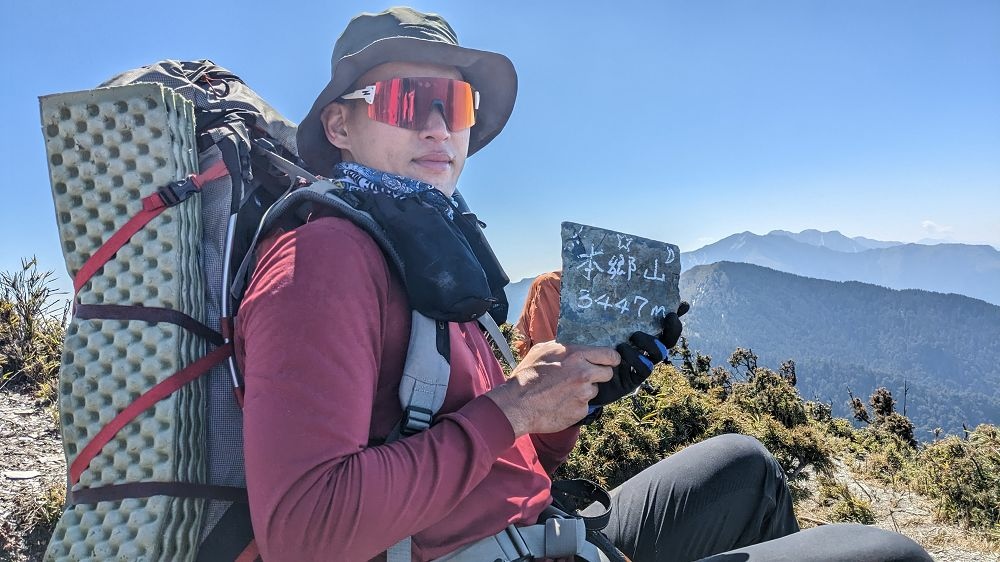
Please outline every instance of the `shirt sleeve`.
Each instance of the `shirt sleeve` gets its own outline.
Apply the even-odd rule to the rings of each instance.
[[[378,375],[390,288],[390,270],[373,240],[348,222],[328,217],[283,234],[261,252],[259,262],[239,315],[238,332],[245,355],[244,449],[248,492],[256,538],[264,560],[322,560],[336,552],[339,560],[367,560],[448,514],[454,505],[481,482],[498,456],[515,442],[509,420],[489,398],[480,395],[418,435],[386,445],[367,447]]]
[[[531,439],[537,453],[539,461],[550,476],[566,460],[572,451],[579,437],[580,430],[579,426],[572,426],[559,432],[548,434],[532,434]]]

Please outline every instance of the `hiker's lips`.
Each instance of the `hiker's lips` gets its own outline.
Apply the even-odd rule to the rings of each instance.
[[[429,171],[442,172],[450,170],[452,166],[453,160],[452,156],[446,153],[440,153],[436,152],[423,155],[413,159],[413,161],[416,165]]]

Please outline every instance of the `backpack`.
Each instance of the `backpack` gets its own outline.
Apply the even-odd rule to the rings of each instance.
[[[165,61],[118,75],[94,90],[41,97],[41,112],[58,226],[67,268],[74,281],[73,317],[68,328],[60,374],[60,407],[64,446],[69,466],[67,507],[56,526],[45,559],[234,560],[251,540],[242,461],[241,382],[232,358],[231,319],[236,302],[225,289],[233,264],[242,262],[263,214],[289,187],[289,178],[251,151],[251,142],[266,145],[272,152],[295,158],[295,128],[231,72],[206,61]]]
[[[242,380],[232,355],[232,323],[253,266],[253,250],[260,236],[281,221],[297,222],[319,205],[349,218],[372,235],[389,261],[403,274],[405,261],[380,225],[333,185],[297,165],[294,127],[232,73],[207,60],[182,62],[168,60],[120,74],[93,90],[41,97],[41,114],[58,226],[67,268],[74,280],[73,316],[67,331],[60,376],[60,416],[68,465],[67,504],[50,541],[45,560],[108,559],[185,560],[253,560],[257,558],[247,504],[242,450]],[[404,437],[428,427],[444,399],[450,369],[439,336],[448,323],[415,310],[400,396],[405,414],[392,438]],[[512,366],[514,361],[490,313],[504,321],[506,299],[487,298],[490,310],[479,318]],[[458,195],[461,222],[477,256],[489,251],[475,218]],[[492,273],[487,291],[501,295],[507,278],[501,270]]]

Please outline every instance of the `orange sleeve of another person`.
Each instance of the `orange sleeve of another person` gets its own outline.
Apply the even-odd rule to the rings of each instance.
[[[560,307],[561,271],[555,271],[540,275],[533,281],[528,293],[524,308],[516,327],[524,338],[514,345],[522,358],[532,346],[540,342],[555,340]]]

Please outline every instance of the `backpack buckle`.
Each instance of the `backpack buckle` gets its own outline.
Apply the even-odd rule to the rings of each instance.
[[[200,187],[194,182],[194,176],[189,176],[188,178],[170,183],[160,188],[157,192],[166,207],[174,206],[188,199],[195,193],[200,191]]]
[[[417,406],[408,406],[404,411],[400,432],[403,436],[409,436],[423,431],[429,428],[433,419],[433,412],[429,409]]]

